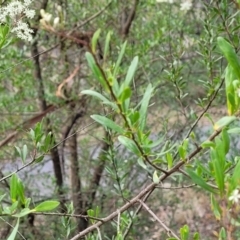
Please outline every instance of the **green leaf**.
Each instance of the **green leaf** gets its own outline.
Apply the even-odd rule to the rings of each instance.
[[[227,239],[227,235],[225,230],[224,227],[222,227],[219,233],[220,240],[223,240]]]
[[[41,203],[35,207],[32,211],[37,212],[51,211],[52,210],[59,206],[60,203],[57,201],[45,201]]]
[[[22,159],[22,153],[19,147],[15,146],[15,148],[20,158]]]
[[[237,119],[235,116],[226,116],[220,119],[220,120],[215,123],[214,128],[215,130],[219,130],[224,127],[228,125],[233,122],[233,121]]]
[[[168,152],[166,155],[166,157],[168,165],[168,169],[171,169],[173,164],[173,159],[172,154]]]
[[[12,203],[16,202],[17,201],[18,187],[18,178],[16,174],[14,174],[11,176],[10,183],[10,195]]]
[[[87,51],[85,55],[88,63],[88,64],[96,78],[102,86],[104,89],[108,89],[107,84],[106,86],[106,82],[103,75],[101,71],[97,65],[94,58],[93,57],[91,53],[88,52]]]
[[[101,94],[95,91],[91,90],[84,90],[80,93],[88,95],[95,97],[99,99],[103,102],[103,104],[109,105],[115,109],[116,109],[116,105],[104,96]]]
[[[87,212],[88,216],[91,217],[95,217],[95,213],[93,209],[88,209]],[[95,221],[93,221],[95,220],[90,218],[91,223],[94,224]]]
[[[127,43],[127,41],[125,41],[121,48],[120,55],[119,53],[118,59],[115,66],[113,74],[114,78],[115,76],[116,78],[119,71],[119,67],[122,60],[123,56],[124,55]]]
[[[220,49],[224,56],[227,60],[229,64],[232,68],[234,72],[234,73],[240,80],[240,65],[238,57],[234,49],[230,43],[226,41],[223,37],[218,37],[217,39],[217,43]]]
[[[27,215],[32,212],[34,211],[32,210],[28,209],[30,208],[25,208],[23,209],[22,209],[20,213],[12,215],[14,217],[15,217],[19,218]]]
[[[199,176],[193,171],[189,169],[186,170],[186,171],[189,175],[193,181],[195,183],[204,189],[212,193],[216,194],[218,192],[210,186]]]
[[[35,159],[35,163],[39,163],[40,162],[44,159],[44,155],[40,156]]]
[[[215,143],[211,141],[207,140],[208,141],[203,142],[201,145],[202,148],[215,148]]]
[[[123,103],[123,102],[131,97],[131,89],[128,87],[126,87],[122,92],[119,97],[120,102]],[[125,110],[127,110],[126,108]]]
[[[144,94],[143,98],[141,102],[141,106],[139,111],[140,115],[140,123],[139,127],[142,131],[145,128],[147,115],[148,108],[150,99],[151,99],[151,96],[154,89],[150,83],[147,87],[147,88]]]
[[[230,145],[230,141],[228,133],[225,128],[224,130],[223,128],[221,135],[223,140],[225,153],[226,155],[229,151]]]
[[[180,229],[181,240],[188,240],[189,238],[189,227],[186,225],[185,225],[181,228]]]
[[[234,128],[232,128],[227,131],[229,134],[240,134],[240,128],[238,127]]]
[[[178,151],[181,159],[184,160],[186,155],[186,152],[182,145],[181,144],[178,148]]]
[[[231,66],[229,65],[228,65],[225,71],[225,88],[227,100],[227,105],[228,113],[230,116],[234,114],[238,109],[239,105],[239,97],[237,91],[239,90],[235,89],[234,82],[235,82],[237,78]]]
[[[136,56],[132,61],[127,73],[124,83],[125,88],[126,87],[129,86],[133,78],[137,68],[138,62],[138,56]]]
[[[23,184],[21,180],[19,178],[18,180],[18,187],[17,185],[18,190],[17,188],[19,198],[22,204],[25,205],[25,192]]]
[[[6,195],[6,193],[1,195],[0,196],[0,202],[3,200]]]
[[[213,159],[212,164],[213,162],[214,172],[214,177],[217,185],[219,189],[221,194],[225,193],[224,192],[225,184],[224,185],[225,169],[225,156],[224,149],[220,141],[217,145],[216,151],[211,150],[213,151],[211,152],[215,152],[216,157],[210,157]]]
[[[153,176],[153,182],[157,184],[158,184],[160,179],[157,174],[157,171],[154,171]]]
[[[140,155],[141,155],[134,141],[133,140],[128,138],[124,136],[119,136],[118,139],[120,143],[121,143],[128,149],[134,153],[139,156]]]
[[[233,186],[230,186],[234,189],[238,186],[240,185],[240,160],[239,160],[236,165],[235,167],[231,178]]]
[[[105,63],[108,55],[110,42],[111,37],[112,33],[113,32],[108,32],[105,42],[104,53],[104,57],[103,55],[104,59],[104,61]]]
[[[28,153],[28,149],[26,145],[23,146],[22,156],[22,160],[25,165],[27,155]]]
[[[221,208],[220,208],[218,203],[215,199],[212,193],[211,195],[211,206],[214,214],[217,220],[220,220],[221,218]]]
[[[138,159],[138,163],[142,168],[146,170],[147,169],[147,165],[146,165],[141,157],[139,158]]]
[[[112,130],[121,134],[124,134],[124,129],[118,125],[110,119],[104,116],[98,115],[91,115],[91,118],[105,127],[110,128]]]
[[[165,137],[166,136],[162,136],[161,138],[155,141],[155,139],[152,143],[141,145],[143,147],[153,148],[160,145],[163,141]]]
[[[92,38],[92,50],[93,54],[96,54],[97,41],[98,41],[101,31],[101,29],[98,29],[94,34]]]
[[[8,238],[7,240],[14,240],[17,234],[19,226],[19,217],[17,220],[17,223],[14,228],[11,234]]]
[[[200,236],[198,232],[195,232],[193,238],[193,240],[200,240]]]

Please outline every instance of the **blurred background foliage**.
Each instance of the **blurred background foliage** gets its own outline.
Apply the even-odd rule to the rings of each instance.
[[[71,202],[75,193],[79,198],[81,206],[77,213],[85,214],[88,207],[99,206],[103,217],[116,209],[133,196],[151,180],[151,176],[136,163],[136,157],[118,145],[117,141],[104,129],[90,119],[91,114],[105,114],[109,112],[96,100],[89,97],[84,99],[80,93],[84,89],[94,88],[101,91],[88,67],[85,57],[86,48],[75,39],[89,43],[94,32],[101,28],[101,33],[97,49],[99,61],[103,63],[102,58],[106,35],[111,32],[110,52],[104,64],[110,68],[117,60],[122,43],[127,40],[126,51],[120,68],[119,81],[124,77],[134,56],[139,56],[139,65],[132,86],[133,102],[139,103],[149,82],[156,88],[150,105],[147,123],[153,140],[162,135],[171,145],[181,141],[199,114],[212,98],[221,84],[221,76],[226,65],[216,46],[216,37],[221,36],[226,37],[238,51],[239,43],[239,11],[235,1],[226,0],[212,1],[187,1],[192,4],[189,9],[181,9],[181,1],[132,0],[95,0],[65,0],[51,1],[41,0],[32,3],[32,8],[36,10],[36,17],[28,24],[36,31],[32,44],[14,38],[10,47],[1,50],[0,73],[1,84],[0,88],[1,174],[4,175],[19,167],[20,162],[14,146],[22,147],[26,143],[31,155],[35,148],[27,133],[30,128],[34,128],[35,122],[34,117],[43,122],[46,130],[52,132],[56,143],[60,143],[67,137],[76,132],[75,142],[69,139],[61,144],[54,150],[58,152],[62,178],[62,182],[58,179],[52,154],[46,155],[42,162],[27,169],[20,173],[29,195],[35,203],[48,199],[61,197],[63,206],[68,206],[63,211],[72,211]],[[184,217],[176,210],[181,208],[183,212],[188,199],[194,194],[204,201],[206,195],[188,190],[173,194],[166,189],[160,189],[149,198],[156,212],[165,212],[169,219],[169,226],[177,229],[187,222],[187,218],[192,219],[193,230],[197,229],[209,238],[215,227],[213,219],[208,221],[210,228],[206,230],[206,221],[201,220],[201,213],[199,226],[193,212],[202,208],[206,210],[208,206],[197,205],[189,214],[193,217]],[[28,219],[22,222],[20,230],[27,239],[65,239],[66,231],[70,226],[71,234],[78,230],[84,229],[84,224],[72,219],[67,226],[63,227],[61,218],[52,216],[35,216],[33,223]],[[166,239],[164,232],[156,229],[152,219],[143,213],[134,222],[127,239]],[[224,86],[219,91],[209,111],[211,118],[216,119],[224,115],[226,111],[225,107]],[[61,15],[59,24],[52,30],[40,24],[40,11],[42,7],[52,15],[51,27],[55,18]],[[195,141],[202,139],[211,128],[211,123],[207,118],[203,118],[195,132]],[[114,223],[104,225],[102,232],[105,239],[110,239],[117,232]],[[182,175],[175,174],[168,182],[172,186],[187,182]],[[1,223],[1,239],[5,239],[11,228],[7,224]],[[73,180],[73,159],[78,163],[77,175]],[[4,140],[16,131],[16,136],[5,144]],[[52,111],[44,115],[43,121],[41,114],[49,107],[53,107]],[[0,190],[3,194],[9,186],[3,183]],[[78,66],[78,71],[71,79],[67,80]],[[74,193],[75,180],[80,188]],[[126,218],[125,228],[129,219],[129,214]],[[38,55],[39,62],[34,61]]]

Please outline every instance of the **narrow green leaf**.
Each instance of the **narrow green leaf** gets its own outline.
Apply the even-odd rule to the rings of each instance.
[[[104,96],[101,94],[95,91],[91,90],[84,90],[80,93],[92,96],[97,98],[101,100],[103,103],[104,104],[108,105],[114,108],[115,109],[116,109],[116,105]]]
[[[228,115],[233,115],[238,109],[239,104],[238,95],[234,86],[234,80],[235,82],[237,78],[231,66],[228,64],[225,71],[225,88],[227,100],[227,103]]]
[[[133,78],[137,68],[138,64],[138,56],[136,56],[132,61],[127,73],[124,83],[125,88],[126,87],[129,86]]]
[[[220,119],[220,120],[215,123],[214,128],[216,130],[218,130],[228,125],[233,122],[233,121],[237,119],[235,116],[226,116]]]
[[[18,217],[17,222],[12,232],[8,238],[7,240],[14,240],[17,234],[19,226],[19,219]]]
[[[193,238],[193,240],[200,240],[200,236],[198,232],[195,232]]]
[[[15,203],[13,202],[17,201],[18,187],[18,176],[17,178],[16,174],[14,174],[11,176],[10,183],[10,195],[12,203]]]
[[[230,145],[230,139],[227,131],[225,130],[227,129],[223,129],[221,134],[223,141],[225,153],[226,155],[229,151]]]
[[[224,56],[227,60],[229,64],[233,69],[236,76],[240,79],[240,63],[237,55],[234,49],[229,42],[228,42],[222,37],[218,37],[217,40],[218,45]]]
[[[233,172],[232,177],[231,176],[233,186],[231,187],[234,189],[238,186],[240,185],[240,160],[239,160],[236,165]]]
[[[118,59],[114,68],[113,76],[116,78],[119,71],[119,67],[122,60],[123,56],[124,55],[127,43],[127,41],[125,41],[121,48],[120,55],[119,53]]]
[[[6,196],[6,192],[5,194],[0,195],[0,204],[1,202],[4,198]]]
[[[110,128],[112,130],[121,134],[124,134],[124,129],[118,125],[110,119],[104,116],[98,115],[91,115],[91,118],[105,127]]]
[[[215,143],[211,141],[208,140],[204,142],[201,144],[202,149],[203,148],[211,148],[209,147],[214,148],[215,148]]]
[[[166,136],[162,136],[162,137],[156,140],[155,142],[155,139],[152,143],[141,145],[143,147],[153,148],[160,145],[163,141],[165,137]]]
[[[232,128],[227,131],[229,134],[240,134],[240,128],[238,127],[234,128]]]
[[[27,155],[28,153],[28,149],[26,145],[23,146],[22,156],[22,160],[25,165]]]
[[[22,159],[22,153],[19,147],[15,146],[15,148],[20,158]]]
[[[15,217],[19,218],[27,215],[31,213],[32,212],[34,211],[32,210],[29,209],[29,208],[26,208],[22,209],[20,213],[12,215],[14,217]]]
[[[17,190],[19,198],[22,204],[25,204],[25,192],[23,184],[21,180],[19,179],[18,178],[18,183]]]
[[[224,240],[227,239],[227,235],[224,227],[222,227],[219,233],[220,240]]]
[[[130,98],[131,96],[131,89],[128,87],[126,87],[122,92],[119,97],[120,102],[122,102],[122,104],[125,100]]]
[[[211,206],[214,214],[217,220],[220,220],[221,218],[221,210],[218,203],[215,199],[212,193],[211,196]]]
[[[151,98],[152,93],[154,89],[150,83],[147,87],[147,88],[144,94],[143,98],[141,102],[141,106],[139,111],[140,115],[140,123],[139,127],[142,131],[144,129],[146,124],[147,114],[149,103],[149,102]]]
[[[105,42],[104,53],[104,57],[103,55],[104,59],[104,61],[105,63],[108,55],[110,42],[111,37],[112,33],[113,32],[108,32]]]
[[[141,157],[139,158],[138,159],[138,163],[142,168],[146,170],[147,169],[147,165],[146,165]]]
[[[40,156],[35,159],[35,163],[39,163],[40,162],[44,159],[44,155]]]
[[[189,238],[189,227],[186,225],[185,225],[181,228],[180,229],[181,240],[188,240]]]
[[[95,217],[95,213],[93,209],[88,209],[87,212],[88,216],[91,217]],[[90,218],[91,223],[94,224],[95,221],[93,221],[95,220]]]
[[[182,160],[184,160],[186,155],[186,152],[182,145],[181,144],[178,148],[179,155]]]
[[[97,65],[94,58],[93,57],[91,53],[87,52],[86,53],[85,55],[88,63],[88,64],[96,78],[102,86],[104,89],[108,89],[108,88],[105,81],[104,76],[103,76],[101,71]]]
[[[139,156],[140,154],[140,153],[134,141],[133,140],[128,138],[124,136],[119,136],[118,139],[121,144],[122,144],[128,149],[134,153]]]
[[[35,207],[32,211],[37,212],[51,211],[52,210],[59,206],[60,203],[57,201],[45,201],[41,203]]]
[[[154,171],[153,176],[153,182],[157,184],[159,183],[159,178],[157,172],[158,171]]]
[[[172,154],[168,152],[166,155],[166,157],[168,165],[168,169],[171,169],[173,164],[173,159]]]
[[[98,41],[101,31],[101,29],[98,29],[94,34],[92,38],[92,50],[93,54],[96,54],[97,41]]]
[[[186,171],[189,175],[193,181],[195,183],[204,189],[212,193],[216,194],[218,192],[210,186],[199,176],[193,171],[189,169],[186,170]]]

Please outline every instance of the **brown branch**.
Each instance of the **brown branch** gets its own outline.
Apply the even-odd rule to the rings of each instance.
[[[78,214],[74,214],[60,213],[44,212],[36,212],[32,214],[36,215],[40,215],[53,216],[65,217],[80,218],[90,219],[104,222],[102,218],[87,216],[89,215]]]
[[[121,28],[121,34],[123,38],[126,38],[129,33],[131,25],[132,25],[136,12],[137,7],[139,0],[134,0],[134,3],[127,19],[123,26]]]
[[[118,216],[118,214],[123,212],[125,211],[136,203],[137,203],[139,199],[140,199],[150,191],[155,188],[155,186],[158,184],[152,183],[144,189],[135,197],[128,202],[119,209],[115,211],[106,217],[101,219],[103,220],[92,225],[83,231],[79,233],[69,240],[76,240],[82,237],[96,229],[102,225],[103,223],[108,222]]]
[[[137,202],[143,197],[146,196],[145,200],[150,194],[157,186],[159,184],[152,183],[149,185],[144,189],[135,197],[125,204],[119,209],[115,211],[106,217],[102,219],[104,221],[98,222],[96,223],[86,229],[78,234],[70,240],[76,240],[85,235],[93,231],[97,228],[101,226],[104,222],[106,222],[110,221],[121,213],[125,211],[135,204]],[[161,183],[162,182],[171,175],[177,171],[182,166],[186,163],[188,163],[202,150],[202,146],[198,146],[195,151],[192,152],[187,158],[183,160],[178,163],[159,179]],[[208,139],[210,141],[214,140],[217,136],[221,133],[222,129],[219,129],[214,132]]]
[[[162,227],[166,230],[169,237],[172,235],[173,236],[177,239],[180,240],[180,238],[169,228],[159,219],[156,215],[143,201],[139,200],[138,201],[146,210],[157,222],[159,222]]]

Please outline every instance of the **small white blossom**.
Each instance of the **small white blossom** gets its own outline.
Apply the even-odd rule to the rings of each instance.
[[[235,203],[239,203],[238,202],[240,198],[239,190],[237,189],[235,189],[232,194],[229,198],[229,200]]]
[[[35,13],[35,11],[33,10],[27,9],[26,11],[25,9],[25,14],[27,18],[32,19],[34,17]]]
[[[45,12],[45,10],[43,9],[41,9],[40,12],[41,17],[47,22],[51,22],[50,21],[52,17],[53,16],[49,13]]]
[[[57,5],[57,10],[58,12],[62,12],[62,7],[59,5]]]
[[[16,0],[16,1],[11,2],[7,5],[1,8],[0,9],[0,23],[6,23],[7,19],[7,17],[9,17],[11,21],[10,26],[12,28],[11,32],[15,33],[18,37],[24,40],[26,40],[31,41],[32,39],[31,32],[32,34],[33,30],[29,28],[28,24],[24,23],[22,20],[24,17],[29,19],[33,18],[35,14],[34,10],[29,9],[29,6],[32,2],[32,0],[25,0],[22,2]]]
[[[184,0],[180,5],[180,10],[183,11],[187,11],[191,9],[192,7],[192,0]]]
[[[168,3],[172,4],[174,1],[175,0],[173,0],[155,0],[159,3],[165,3],[163,2]]]
[[[60,19],[59,17],[56,17],[53,22],[53,27],[56,28],[58,26]]]

